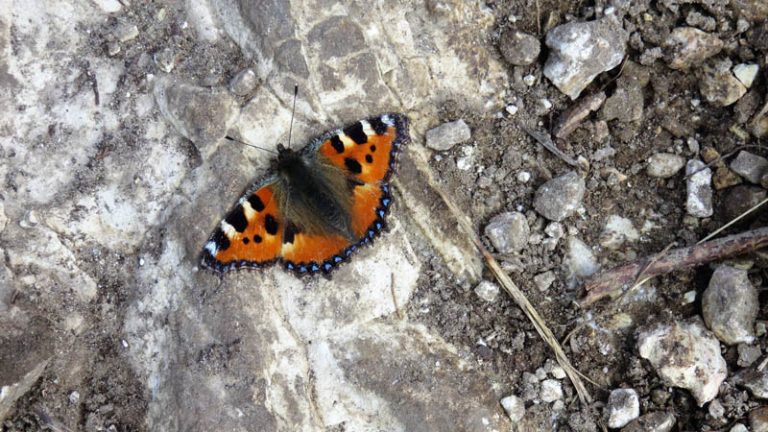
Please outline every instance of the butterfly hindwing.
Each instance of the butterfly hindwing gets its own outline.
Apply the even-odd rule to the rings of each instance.
[[[282,248],[283,222],[274,182],[264,181],[265,185],[258,186],[247,192],[221,222],[219,226],[206,244],[203,254],[203,263],[214,270],[221,271],[244,266],[251,267],[259,267],[274,262],[279,256]]]

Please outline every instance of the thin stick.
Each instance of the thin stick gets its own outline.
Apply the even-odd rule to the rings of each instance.
[[[544,147],[551,152],[557,156],[566,163],[574,167],[578,166],[575,160],[574,160],[559,149],[552,140],[550,136],[546,134],[536,131],[528,126],[523,124],[522,127],[526,132]]]
[[[647,268],[642,272],[649,278],[655,276],[725,258],[749,252],[768,246],[768,228],[762,228],[687,247],[675,249],[659,255],[652,264],[645,266],[649,258],[642,258],[625,265],[600,274],[586,285],[587,295],[580,303],[582,307],[590,305],[599,300],[606,297],[614,297],[620,294],[635,281],[643,267]]]

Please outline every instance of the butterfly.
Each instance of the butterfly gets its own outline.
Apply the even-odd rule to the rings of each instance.
[[[390,113],[358,121],[344,128],[329,131],[312,140],[303,148],[295,151],[278,144],[278,153],[267,175],[253,183],[220,223],[203,248],[201,265],[218,273],[242,267],[260,268],[279,262],[287,269],[299,274],[329,273],[353,254],[361,246],[371,243],[385,226],[385,219],[392,202],[389,180],[393,173],[400,150],[409,142],[408,118],[401,114]]]

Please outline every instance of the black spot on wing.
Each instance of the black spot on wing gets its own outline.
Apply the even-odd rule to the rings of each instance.
[[[344,129],[343,132],[358,144],[358,145],[367,143],[367,136],[363,129],[362,123],[358,122]]]
[[[340,154],[344,152],[345,148],[344,145],[338,136],[337,135],[330,138],[330,142],[335,151]]]
[[[370,150],[373,154],[376,150],[376,148],[375,144],[371,144],[370,146]]]
[[[279,226],[277,221],[276,220],[271,214],[267,214],[265,218],[265,228],[267,233],[271,235],[276,235],[278,231]]]
[[[354,174],[358,174],[362,173],[362,167],[360,163],[356,160],[351,158],[345,158],[344,162],[346,167],[350,172]]]
[[[216,245],[218,250],[224,250],[230,248],[230,241],[222,230],[219,227],[213,235],[212,235],[211,239]]]
[[[261,236],[257,234],[255,235],[254,235],[253,239],[256,244],[261,243],[263,240]]]
[[[282,242],[284,243],[293,243],[295,236],[298,232],[298,228],[291,222],[287,222],[284,230]]]
[[[372,155],[368,154],[364,156],[367,163],[369,163],[369,164],[373,162],[373,158]]]
[[[250,195],[247,199],[253,209],[258,212],[264,210],[265,206],[262,200],[261,200],[259,196],[254,193],[254,194]]]
[[[376,117],[378,118],[373,118],[368,120],[373,130],[379,135],[384,135],[389,127],[380,119],[382,118]]]
[[[248,222],[245,216],[243,207],[240,205],[238,205],[226,216],[225,221],[234,227],[236,231],[241,232],[245,231],[248,224]]]
[[[249,238],[245,237],[242,240],[243,244],[249,244],[250,240]]]

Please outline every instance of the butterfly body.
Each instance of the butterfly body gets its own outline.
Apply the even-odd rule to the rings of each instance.
[[[359,121],[343,129],[327,132],[297,151],[279,145],[277,157],[268,175],[251,186],[224,219],[204,247],[202,264],[218,273],[240,267],[260,267],[280,261],[288,269],[300,274],[328,273],[345,260],[360,246],[369,243],[382,231],[391,200],[389,182],[400,148],[409,141],[406,116],[398,114],[386,114]]]

